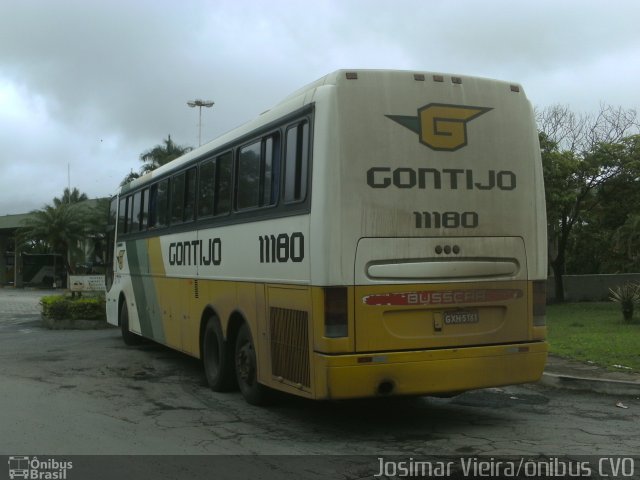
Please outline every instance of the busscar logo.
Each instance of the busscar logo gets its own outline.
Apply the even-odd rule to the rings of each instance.
[[[385,115],[390,119],[418,134],[421,143],[434,150],[443,151],[455,151],[467,145],[467,123],[493,109],[486,107],[469,106],[432,103],[418,109],[417,116]]]

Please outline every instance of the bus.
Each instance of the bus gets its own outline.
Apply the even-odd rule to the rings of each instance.
[[[113,269],[108,276],[107,321],[121,327],[123,340],[130,345],[144,337],[202,360],[206,381],[215,392],[238,388],[250,404],[267,403],[275,390],[312,399],[342,399],[404,395],[451,395],[473,389],[537,381],[543,373],[547,352],[545,319],[546,267],[546,215],[540,150],[531,106],[519,84],[474,77],[406,71],[338,70],[303,88],[251,121],[124,186],[111,202]]]

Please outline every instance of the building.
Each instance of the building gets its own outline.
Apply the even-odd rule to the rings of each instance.
[[[12,285],[19,288],[28,285],[52,286],[55,281],[58,285],[66,285],[66,275],[65,260],[61,255],[26,253],[15,247],[16,243],[16,234],[30,214],[20,214],[0,216],[0,286]],[[103,235],[88,235],[78,246],[82,252],[82,258],[77,259],[73,268],[78,273],[94,272],[99,273],[104,273],[104,251],[105,245]],[[85,201],[90,208],[95,208],[101,199],[93,199]]]

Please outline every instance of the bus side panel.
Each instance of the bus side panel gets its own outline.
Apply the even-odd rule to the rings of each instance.
[[[151,263],[158,261],[149,253],[154,240],[144,240],[135,240],[126,242],[126,254],[131,284],[132,294],[125,294],[129,305],[130,329],[135,332],[145,337],[161,343],[165,343],[172,346],[176,346],[170,339],[165,337],[165,330],[158,308],[159,297],[157,285],[152,274]],[[137,317],[137,322],[132,321],[133,317]]]
[[[266,288],[266,300],[263,318],[266,324],[260,346],[260,365],[270,366],[258,372],[260,382],[273,388],[305,397],[312,398],[315,387],[313,382],[315,375],[314,371],[312,331],[313,327],[312,289],[306,286],[268,284]]]

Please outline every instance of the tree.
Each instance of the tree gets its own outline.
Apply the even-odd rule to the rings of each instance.
[[[81,193],[78,189],[74,187],[70,192],[69,188],[65,188],[63,193],[62,198],[54,197],[53,202],[54,206],[58,207],[63,204],[73,204],[81,202],[88,200],[86,193]]]
[[[144,163],[141,169],[142,174],[152,171],[161,166],[166,164],[175,159],[192,150],[193,148],[189,146],[185,146],[177,145],[171,138],[169,134],[167,139],[163,140],[163,145],[158,145],[140,155],[140,160]]]
[[[555,282],[555,296],[558,301],[564,301],[564,291],[562,278],[566,271],[568,249],[576,225],[584,226],[588,224],[588,217],[598,205],[601,199],[598,192],[611,182],[628,172],[630,160],[623,147],[638,126],[636,111],[601,105],[599,113],[595,116],[577,115],[564,106],[555,106],[536,112],[539,130],[546,191],[549,249],[549,262],[553,270]]]
[[[624,255],[625,259],[629,262],[631,268],[635,270],[640,268],[640,214],[635,213],[628,216],[624,224],[617,229],[614,235],[614,245],[616,250]]]
[[[135,179],[141,177],[140,173],[132,171],[134,170],[132,169],[128,175],[121,181],[120,186],[123,186],[129,183]]]
[[[598,268],[597,273],[604,273],[637,272],[640,267],[638,260],[638,242],[634,238],[634,225],[638,225],[633,217],[640,217],[640,136],[636,135],[624,139],[615,146],[618,155],[625,167],[619,175],[602,185],[597,192],[597,205],[589,215],[590,227],[594,234],[583,241],[591,243],[590,248],[594,249],[594,257],[598,256]],[[600,247],[595,246],[599,241],[592,241],[597,235],[599,239]],[[572,256],[577,256],[575,251]]]
[[[22,226],[18,233],[18,240],[24,248],[32,252],[57,254],[65,258],[66,270],[73,273],[75,263],[74,259],[84,262],[85,260],[81,246],[86,248],[88,239],[93,241],[93,250],[96,255],[105,258],[103,240],[106,235],[109,202],[106,198],[89,202],[87,195],[74,188],[73,190],[65,189],[61,198],[55,197],[50,205],[46,205],[40,210],[32,211],[24,221]],[[56,259],[54,255],[54,271],[56,267]]]
[[[121,186],[126,184],[146,173],[150,172],[191,151],[194,147],[178,145],[171,139],[170,134],[162,143],[144,152],[140,155],[140,159],[143,163],[139,173],[132,171],[121,181]]]
[[[23,225],[19,235],[22,242],[42,242],[52,253],[61,255],[66,261],[66,269],[72,272],[71,261],[72,256],[77,250],[78,242],[84,239],[87,231],[88,210],[83,203],[74,203],[68,204],[62,203],[58,205],[46,205],[43,209],[34,211],[23,221]],[[54,262],[54,272],[56,267]]]

